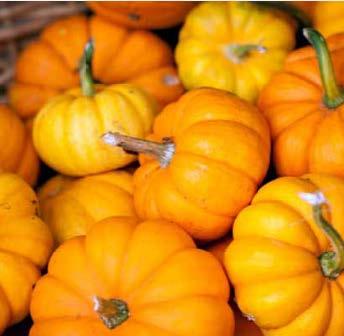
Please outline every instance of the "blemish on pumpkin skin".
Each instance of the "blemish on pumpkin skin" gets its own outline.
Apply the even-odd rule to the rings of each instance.
[[[139,21],[140,19],[140,15],[135,13],[129,13],[128,15],[129,19],[135,21]]]

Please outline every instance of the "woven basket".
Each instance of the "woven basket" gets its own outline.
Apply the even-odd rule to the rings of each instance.
[[[19,51],[28,43],[36,37],[40,30],[50,22],[59,18],[87,11],[86,7],[83,2],[65,1],[58,2],[56,1],[47,1],[39,2],[33,1],[21,2],[1,1],[0,6],[0,103],[6,103],[6,90],[14,75],[14,65]]]

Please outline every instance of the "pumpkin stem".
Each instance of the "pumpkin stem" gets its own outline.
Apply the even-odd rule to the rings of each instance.
[[[310,28],[305,28],[303,31],[304,36],[305,36],[315,49],[319,66],[322,82],[325,93],[324,100],[324,104],[329,108],[335,108],[339,106],[344,103],[344,92],[343,88],[338,85],[336,79],[333,64],[329,50],[325,39],[319,32],[314,29]]]
[[[313,215],[315,221],[329,239],[334,250],[325,252],[320,255],[319,259],[322,271],[325,276],[331,279],[335,279],[341,274],[344,269],[344,242],[340,235],[334,227],[327,221],[323,215],[322,207],[327,204],[325,197],[320,191],[315,193],[302,193],[301,198],[305,200],[312,205]]]
[[[235,63],[240,63],[248,56],[250,52],[255,51],[260,52],[258,53],[263,53],[267,51],[267,50],[268,49],[261,45],[251,44],[231,44],[227,46],[226,45],[225,52],[227,57]]]
[[[94,87],[94,85],[92,75],[91,65],[93,54],[94,49],[94,45],[92,40],[89,40],[86,44],[84,50],[80,63],[79,72],[82,91],[85,96],[89,96],[89,97],[93,96],[95,92]]]
[[[109,329],[113,329],[117,327],[123,323],[128,319],[130,315],[128,305],[123,301],[119,299],[106,299],[96,296],[94,298],[94,309],[98,314],[100,318],[105,325]]]
[[[119,133],[107,132],[102,136],[102,140],[107,144],[113,146],[118,146],[122,148],[127,151],[138,153],[142,153],[148,155],[154,156],[159,162],[161,167],[163,168],[167,167],[171,160],[175,152],[175,145],[170,138],[164,139],[162,143],[146,140],[124,135]]]

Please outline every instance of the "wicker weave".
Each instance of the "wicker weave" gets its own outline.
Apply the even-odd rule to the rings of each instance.
[[[0,1],[0,102],[6,102],[6,97],[5,92],[14,75],[14,66],[18,52],[28,43],[37,36],[38,32],[47,24],[55,19],[87,11],[83,2],[65,1],[60,2],[54,1],[35,2],[35,1],[22,2]]]

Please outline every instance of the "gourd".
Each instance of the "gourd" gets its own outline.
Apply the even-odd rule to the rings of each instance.
[[[135,219],[123,217],[111,217],[95,224],[85,236],[68,240],[55,251],[48,266],[48,273],[37,283],[32,297],[31,312],[34,323],[29,336],[91,335],[104,336],[117,334],[123,336],[143,335],[148,336],[187,335],[208,336],[232,336],[234,327],[232,312],[227,303],[229,296],[229,287],[225,274],[217,260],[209,253],[196,248],[191,238],[176,225],[162,221],[147,221],[139,224]]]
[[[6,328],[24,319],[29,312],[29,306],[33,287],[40,276],[40,269],[44,267],[48,260],[52,249],[52,238],[48,228],[37,216],[38,210],[38,202],[34,191],[17,175],[10,173],[0,173],[0,334],[2,334]]]
[[[344,212],[343,208],[344,182],[342,178],[324,174],[311,174],[300,177],[282,177],[263,186],[254,197],[252,204],[239,213],[233,227],[233,241],[225,252],[225,265],[230,279],[235,288],[236,299],[241,311],[258,325],[262,329],[265,336],[299,335],[312,336],[335,336],[340,335],[344,327],[343,315],[344,311],[343,279],[344,259],[344,243],[342,238],[344,233]]]
[[[342,105],[344,101],[344,94],[341,85],[344,79],[342,69],[344,62],[344,33],[334,36],[325,41],[321,34],[310,28],[306,28],[304,33],[314,48],[308,47],[302,48],[289,55],[282,71],[274,76],[261,93],[258,105],[265,115],[269,123],[272,135],[274,162],[278,175],[299,176],[307,172],[332,174],[344,177],[344,139],[342,113]]]
[[[121,147],[132,152],[140,152],[154,157],[141,159],[142,165],[134,174],[134,202],[138,217],[146,219],[156,219],[161,218],[177,223],[196,239],[211,240],[221,237],[229,230],[237,213],[250,202],[256,191],[257,187],[263,179],[269,165],[270,147],[269,129],[263,116],[257,108],[234,95],[224,91],[210,88],[194,89],[182,96],[178,101],[167,106],[155,119],[153,133],[149,136],[150,142],[118,133],[110,132],[104,135],[103,140],[111,147]]]
[[[60,244],[64,241],[73,237],[86,234],[94,223],[105,218],[115,216],[135,216],[132,194],[132,176],[128,173],[124,171],[114,171],[112,172],[89,176],[77,179],[59,175],[55,176],[43,185],[38,194],[39,199],[41,206],[41,213],[44,220],[49,226],[53,234],[56,243]]]
[[[153,119],[156,113],[156,106],[154,100],[142,90],[131,84],[118,84],[110,86],[94,85],[92,80],[90,65],[93,53],[93,46],[91,42],[86,45],[84,55],[80,69],[81,83],[81,88],[73,89],[50,100],[43,108],[35,118],[33,128],[33,137],[35,148],[44,162],[62,174],[73,176],[82,176],[99,173],[122,167],[135,160],[135,156],[128,154],[119,148],[110,148],[102,143],[101,138],[102,134],[109,131],[120,131],[129,135],[142,137],[150,132]]]
[[[105,20],[98,16],[87,17],[78,15],[61,19],[47,26],[42,32],[37,40],[25,47],[19,56],[15,68],[15,81],[11,86],[8,93],[11,106],[24,118],[32,117],[53,97],[68,89],[76,87],[79,83],[78,70],[84,47],[88,40],[93,39],[95,47],[95,54],[93,60],[93,77],[99,82],[104,84],[129,83],[136,83],[157,99],[160,107],[177,99],[182,94],[183,89],[173,63],[173,54],[169,46],[162,40],[151,32],[140,30],[133,31]]]
[[[272,75],[281,69],[288,52],[294,48],[295,42],[295,23],[291,18],[278,11],[251,3],[231,1],[232,2],[205,2],[198,5],[190,12],[180,33],[179,40],[175,54],[178,67],[179,75],[185,87],[189,89],[206,86],[230,91],[251,102],[255,102],[260,92]]]

